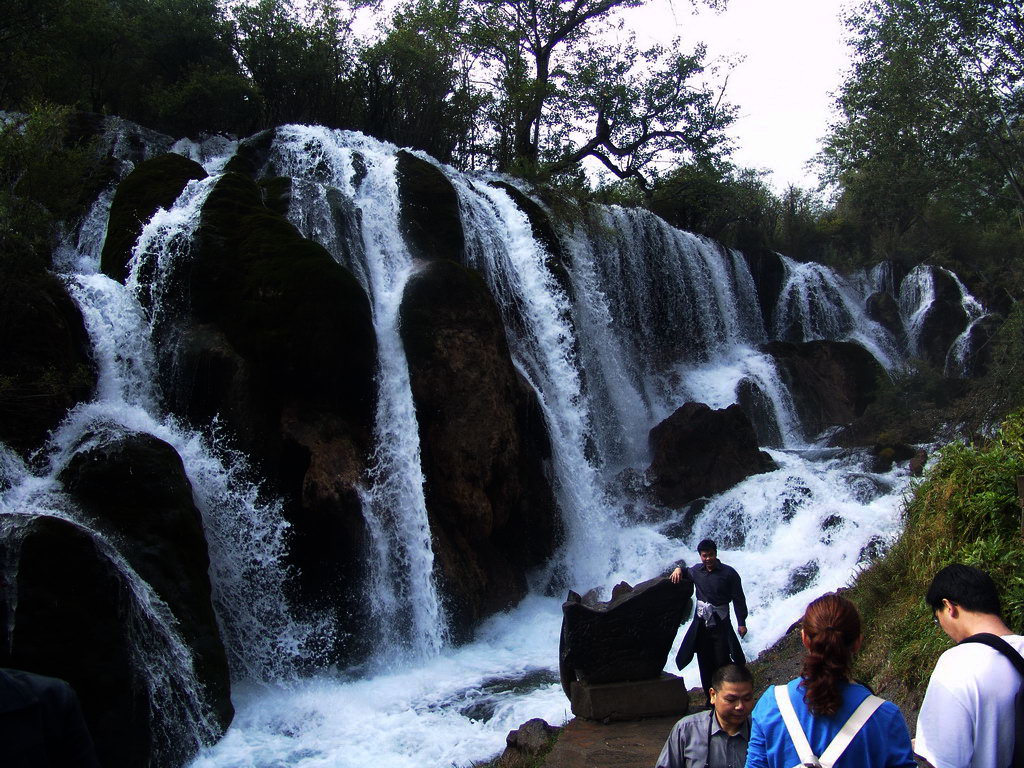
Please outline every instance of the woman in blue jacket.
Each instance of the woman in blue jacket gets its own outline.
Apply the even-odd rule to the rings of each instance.
[[[852,661],[862,642],[860,615],[851,601],[831,592],[815,600],[807,608],[803,619],[802,640],[807,651],[800,676],[783,686],[773,686],[762,695],[753,711],[751,735],[747,755],[746,768],[792,768],[803,763],[818,764],[826,768],[882,768],[915,766],[908,729],[899,710],[893,703],[874,697],[868,688],[849,679]]]

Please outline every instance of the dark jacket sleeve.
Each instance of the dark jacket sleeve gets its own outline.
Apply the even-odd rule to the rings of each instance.
[[[738,626],[745,626],[746,619],[748,614],[745,597],[742,586],[741,579],[737,571],[733,568],[732,600]]]

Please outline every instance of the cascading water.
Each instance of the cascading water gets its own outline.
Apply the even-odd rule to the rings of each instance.
[[[757,350],[768,339],[853,339],[865,345],[890,369],[904,359],[889,335],[863,315],[863,290],[822,267],[785,260],[786,282],[772,328],[766,330],[752,276],[742,255],[670,227],[649,213],[614,207],[590,209],[584,223],[558,225],[562,254],[548,253],[506,191],[439,165],[458,193],[468,263],[483,274],[504,317],[514,364],[537,393],[553,444],[553,480],[568,536],[557,560],[535,583],[584,589],[656,577],[705,535],[720,539],[722,556],[743,574],[752,610],[745,646],[750,657],[779,638],[811,596],[843,585],[870,550],[885,546],[898,531],[898,506],[905,475],[870,473],[853,457],[808,445],[771,357]],[[102,374],[96,401],[76,409],[52,437],[49,469],[37,474],[10,453],[0,449],[0,509],[24,509],[60,493],[56,476],[84,434],[102,425],[154,434],[181,454],[207,531],[215,606],[232,664],[236,718],[224,740],[199,754],[194,766],[381,766],[385,768],[464,765],[499,752],[507,732],[533,716],[563,722],[568,708],[556,680],[560,595],[532,594],[513,610],[486,621],[470,644],[446,646],[442,600],[437,593],[409,373],[397,325],[403,287],[417,267],[399,231],[395,147],[352,133],[289,125],[278,130],[264,173],[294,178],[289,219],[354,273],[369,294],[379,348],[378,401],[373,468],[362,498],[373,549],[367,554],[368,588],[380,650],[379,665],[299,679],[297,667],[306,647],[327,628],[293,621],[283,598],[283,523],[277,503],[262,498],[243,459],[217,444],[216,429],[199,435],[162,413],[154,349],[174,329],[174,274],[189,259],[189,241],[210,181],[191,183],[174,207],[152,217],[136,247],[127,288],[96,273],[106,203],[100,203],[58,262],[86,319]],[[777,466],[688,511],[645,510],[617,480],[622,472],[644,473],[648,430],[688,399],[720,408],[737,402],[744,381],[765,397],[780,436],[769,450]],[[217,174],[224,162],[181,142],[174,149],[202,160]],[[188,666],[169,651],[169,674],[185,680]],[[551,258],[562,258],[566,279],[556,279],[547,267]],[[174,627],[151,630],[166,648]],[[164,719],[190,723],[187,713]]]
[[[378,661],[392,663],[436,655],[445,641],[445,621],[433,574],[434,561],[423,486],[418,430],[407,364],[398,325],[399,308],[405,285],[414,270],[413,259],[400,233],[398,218],[398,189],[395,174],[397,149],[358,134],[297,126],[279,128],[271,161],[277,171],[297,178],[300,187],[290,215],[303,234],[321,243],[340,261],[353,269],[370,297],[378,346],[378,403],[374,431],[375,454],[370,470],[371,482],[362,494],[364,515],[373,545],[369,559],[368,596],[376,624]],[[331,217],[331,196],[339,196],[361,214],[362,232],[339,232]],[[361,260],[357,265],[349,261],[353,254]]]

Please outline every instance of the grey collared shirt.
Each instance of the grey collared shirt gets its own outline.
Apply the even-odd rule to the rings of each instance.
[[[746,722],[736,735],[731,736],[721,728],[712,709],[684,717],[675,724],[658,758],[655,768],[737,768],[742,768],[745,764],[750,731],[750,721]],[[708,738],[710,724],[710,745]]]

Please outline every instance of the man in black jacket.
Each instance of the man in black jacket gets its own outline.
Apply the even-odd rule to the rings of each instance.
[[[0,765],[4,768],[100,768],[75,692],[67,683],[58,679],[16,670],[0,668]]]
[[[742,664],[746,661],[736,633],[742,638],[746,633],[747,608],[740,578],[736,570],[717,559],[717,546],[713,540],[704,539],[696,547],[701,561],[688,569],[695,586],[697,604],[694,618],[683,640],[676,658],[677,668],[682,669],[697,655],[702,686],[710,704],[709,692],[713,674],[720,667],[731,663]],[[682,575],[681,563],[673,571],[670,577],[673,583],[678,583]],[[736,614],[737,628],[733,630],[729,612],[730,601]]]

